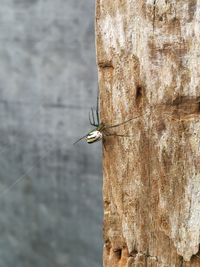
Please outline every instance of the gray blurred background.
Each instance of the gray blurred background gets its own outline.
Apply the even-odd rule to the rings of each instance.
[[[88,122],[88,112],[91,105],[95,106],[97,91],[97,75],[95,59],[94,28],[95,0],[0,0],[0,7],[0,156],[0,267],[102,267],[102,235],[101,231],[102,217],[102,204],[101,189],[102,185],[101,162],[101,144],[88,145],[82,142],[73,147],[72,143],[90,129]]]

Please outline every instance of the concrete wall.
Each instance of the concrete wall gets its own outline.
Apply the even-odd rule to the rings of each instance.
[[[83,142],[75,146],[71,144],[88,130],[88,113],[90,106],[96,104],[97,84],[97,77],[95,61],[94,26],[95,0],[1,0],[0,21],[0,167],[0,267],[7,267],[69,267],[101,267],[101,223],[102,219],[101,192],[102,181],[101,172],[101,144],[88,145]]]

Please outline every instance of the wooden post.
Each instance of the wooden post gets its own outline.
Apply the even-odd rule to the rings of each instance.
[[[136,116],[142,116],[116,128],[110,129],[111,133],[127,135],[123,137],[111,136],[104,138],[103,155],[103,169],[104,181],[103,185],[104,205],[104,267],[131,267],[136,266],[179,267],[200,266],[199,246],[200,240],[200,94],[200,0],[195,0],[97,0],[96,7],[96,42],[99,77],[101,120],[109,125],[119,123]]]

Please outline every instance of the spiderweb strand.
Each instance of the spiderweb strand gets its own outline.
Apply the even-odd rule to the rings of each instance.
[[[20,182],[25,178],[26,178],[27,175],[33,170],[35,166],[32,166],[29,170],[17,179],[9,186],[5,188],[1,191],[0,192],[0,197],[1,197],[11,190],[14,186]]]
[[[0,198],[7,193],[16,185],[20,182],[27,177],[28,173],[29,175],[30,173],[36,166],[36,164],[33,165],[22,175],[18,178],[12,183],[7,187],[6,187],[1,191],[0,192]],[[44,154],[46,155],[41,156],[39,159],[40,162],[42,160],[49,155],[50,148],[49,150],[48,148],[48,151]]]

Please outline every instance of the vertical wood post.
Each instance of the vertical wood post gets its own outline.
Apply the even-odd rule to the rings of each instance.
[[[111,133],[127,135],[123,137],[112,136],[105,137],[103,149],[103,165],[104,181],[103,185],[104,205],[104,267],[131,267],[136,266],[179,267],[200,266],[199,246],[200,240],[200,89],[200,0],[169,1],[165,0],[96,0],[96,42],[99,77],[101,120],[109,125],[119,123],[136,116],[142,116],[116,128],[110,129]]]

